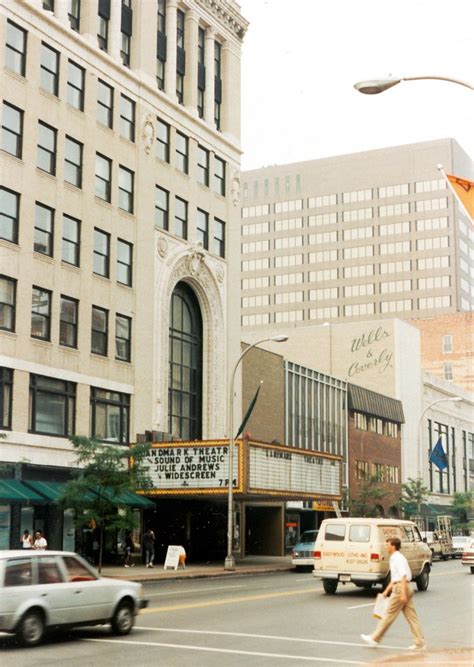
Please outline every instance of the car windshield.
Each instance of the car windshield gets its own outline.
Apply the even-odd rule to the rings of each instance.
[[[317,536],[318,531],[314,530],[310,530],[312,531],[305,531],[301,536],[299,540],[300,543],[310,543],[315,541]]]
[[[467,536],[454,536],[453,539],[453,544],[460,544],[458,545],[466,544],[469,542],[470,538]]]

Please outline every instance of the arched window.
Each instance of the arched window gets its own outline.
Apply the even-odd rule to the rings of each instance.
[[[170,308],[169,351],[169,386],[168,429],[173,436],[185,440],[201,439],[202,435],[202,319],[199,305],[195,293],[186,283],[179,282],[173,291]]]

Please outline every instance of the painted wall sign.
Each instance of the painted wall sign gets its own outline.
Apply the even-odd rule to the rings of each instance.
[[[384,373],[387,369],[392,367],[393,352],[383,344],[384,339],[390,338],[392,336],[384,327],[380,326],[361,334],[352,339],[350,351],[353,354],[359,353],[359,358],[351,363],[347,370],[348,377],[356,377],[361,374],[371,370],[375,370],[379,373]]]

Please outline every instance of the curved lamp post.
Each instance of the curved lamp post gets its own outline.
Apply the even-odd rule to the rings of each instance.
[[[380,79],[363,81],[354,84],[354,88],[358,91],[364,94],[372,95],[381,93],[398,84],[403,81],[426,80],[438,80],[445,81],[460,85],[468,88],[474,91],[474,86],[467,82],[454,78],[435,75],[420,75],[422,76]]]
[[[458,402],[464,399],[461,397],[448,397],[435,400],[426,407],[421,414],[418,424],[417,443],[418,441],[418,460],[417,464],[418,472],[418,478],[422,478],[422,450],[423,452],[421,437],[421,427],[423,418],[428,410],[439,403],[446,402]]]
[[[227,555],[225,559],[224,570],[235,570],[235,560],[233,554],[233,473],[234,427],[233,419],[234,387],[235,377],[237,369],[244,356],[252,349],[265,342],[273,341],[274,342],[285,342],[289,337],[285,335],[274,335],[276,336],[267,337],[256,342],[246,348],[241,354],[234,367],[231,377],[229,389],[228,406],[228,429],[229,441],[228,464],[228,511],[227,534]]]

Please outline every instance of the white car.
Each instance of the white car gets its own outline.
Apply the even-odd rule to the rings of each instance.
[[[453,536],[452,540],[453,546],[453,557],[461,557],[465,549],[471,544],[472,538],[468,536],[461,536]]]
[[[139,583],[101,577],[83,558],[73,552],[20,550],[16,551],[0,551],[0,632],[15,633],[20,644],[31,647],[41,643],[47,628],[105,624],[110,623],[115,634],[124,635],[131,631],[138,610],[147,606],[148,602],[142,596],[142,587]]]

